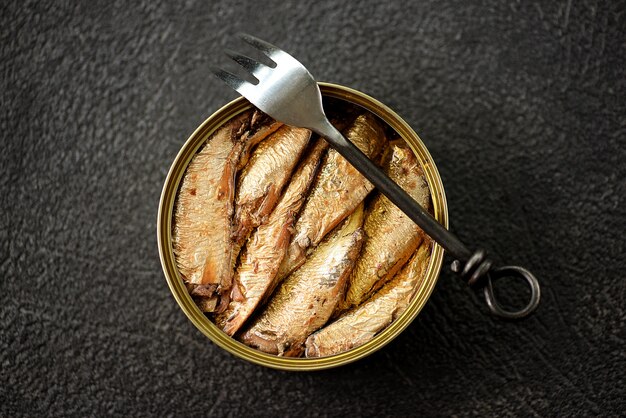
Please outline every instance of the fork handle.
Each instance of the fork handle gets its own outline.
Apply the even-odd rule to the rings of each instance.
[[[510,266],[493,269],[493,263],[486,256],[485,252],[480,249],[474,252],[470,251],[457,237],[438,222],[385,173],[352,143],[343,136],[326,118],[316,126],[310,128],[323,137],[366,178],[383,194],[419,226],[427,234],[456,258],[452,265],[452,270],[459,274],[471,287],[484,287],[488,308],[496,315],[504,318],[515,319],[527,316],[535,310],[539,302],[540,290],[538,281],[531,273],[521,267]],[[505,276],[511,276],[524,279],[529,285],[531,290],[531,296],[528,304],[522,309],[511,311],[501,308],[495,298],[490,271],[494,274],[493,280]]]

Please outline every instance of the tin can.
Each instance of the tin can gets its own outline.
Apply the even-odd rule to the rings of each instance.
[[[200,331],[216,344],[227,351],[241,358],[256,364],[277,369],[298,371],[319,370],[340,366],[360,359],[383,347],[403,331],[420,312],[434,288],[439,275],[443,260],[443,248],[434,243],[426,276],[406,310],[384,330],[367,343],[336,355],[318,358],[298,358],[282,357],[264,353],[240,343],[223,332],[201,312],[190,296],[176,267],[172,243],[172,224],[175,199],[182,179],[187,167],[198,150],[215,131],[226,122],[238,114],[253,107],[246,99],[240,97],[221,108],[203,122],[187,140],[173,162],[166,179],[159,204],[157,227],[157,236],[160,259],[167,282],[174,297],[185,314]],[[365,94],[343,86],[327,83],[319,83],[322,96],[342,100],[361,107],[376,115],[393,129],[410,147],[420,162],[425,174],[431,193],[434,218],[447,228],[448,224],[448,215],[446,199],[440,175],[430,154],[420,138],[402,118],[382,103]]]

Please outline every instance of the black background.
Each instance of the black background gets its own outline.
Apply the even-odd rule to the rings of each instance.
[[[71,2],[3,2],[0,15],[1,52],[0,163],[0,415],[306,415],[617,415],[624,412],[626,311],[624,242],[626,193],[625,8],[624,2],[550,1],[288,2],[282,1]],[[394,108],[421,136],[438,164],[447,192],[452,229],[471,245],[484,245],[497,260],[528,266],[542,281],[543,300],[537,314],[519,323],[503,322],[487,314],[482,300],[445,268],[427,306],[407,330],[384,349],[353,365],[315,373],[279,372],[249,364],[216,347],[187,320],[167,288],[159,263],[156,241],[157,204],[166,173],[182,143],[203,120],[237,95],[208,74],[209,65],[225,62],[220,49],[240,45],[229,36],[242,29],[281,46],[302,61],[319,80],[339,83],[366,92]],[[515,285],[503,297],[511,303],[526,293]]]

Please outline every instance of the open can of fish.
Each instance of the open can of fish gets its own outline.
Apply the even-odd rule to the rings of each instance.
[[[430,246],[430,257],[422,278],[417,284],[407,307],[385,328],[363,344],[339,353],[322,357],[300,358],[268,354],[244,344],[226,334],[202,312],[192,298],[177,266],[173,244],[174,210],[178,193],[187,168],[198,151],[217,130],[231,119],[253,107],[249,102],[241,97],[227,104],[204,121],[187,140],[176,157],[166,178],[159,205],[157,228],[159,254],[166,279],[170,289],[182,310],[197,328],[217,345],[231,353],[250,362],[277,369],[302,371],[323,369],[340,366],[360,359],[383,347],[404,330],[419,313],[425,304],[434,288],[439,275],[443,259],[443,248],[434,242]],[[327,83],[319,83],[324,99],[359,107],[378,117],[406,143],[418,160],[430,191],[431,212],[435,219],[447,228],[448,224],[448,215],[446,199],[441,179],[432,157],[419,137],[404,120],[388,107],[365,94],[343,86]]]

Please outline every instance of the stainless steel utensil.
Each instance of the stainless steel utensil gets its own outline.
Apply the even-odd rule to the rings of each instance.
[[[440,224],[382,171],[364,154],[341,134],[328,120],[323,110],[321,94],[317,82],[305,67],[292,56],[273,45],[247,34],[239,34],[240,38],[267,56],[273,64],[266,65],[249,57],[227,50],[226,53],[252,75],[257,82],[249,82],[227,71],[217,68],[213,69],[214,74],[260,109],[275,119],[290,125],[308,128],[323,137],[345,158],[386,196],[430,236],[456,258],[452,265],[452,270],[459,274],[471,287],[483,287],[487,304],[492,313],[503,318],[514,319],[526,317],[536,309],[540,300],[540,288],[537,279],[527,270],[517,266],[508,266],[495,268],[482,249],[472,252],[459,239]],[[516,310],[504,310],[495,298],[492,281],[507,276],[525,279],[530,287],[531,295],[526,307]]]

